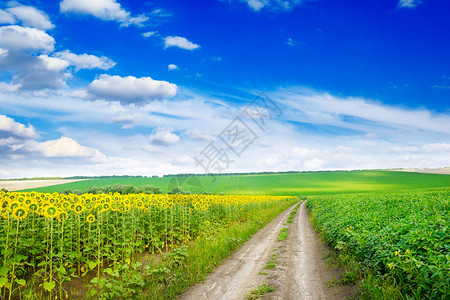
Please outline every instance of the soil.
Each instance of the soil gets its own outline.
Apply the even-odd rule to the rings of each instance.
[[[353,286],[342,286],[328,287],[328,283],[335,278],[340,279],[340,270],[327,267],[327,257],[329,250],[326,244],[321,241],[311,226],[305,205],[303,202],[299,208],[292,224],[285,223],[293,207],[284,212],[259,231],[236,252],[212,273],[208,276],[203,284],[198,284],[190,288],[180,299],[189,300],[212,299],[217,300],[246,299],[246,295],[252,290],[263,284],[274,287],[275,291],[263,295],[258,299],[343,299],[355,296],[357,288]],[[279,231],[285,227],[290,227],[288,238],[281,242],[277,241]],[[274,253],[278,262],[274,269],[263,269]]]
[[[62,180],[0,180],[0,189],[3,188],[7,189],[9,191],[14,191],[26,189],[36,188],[49,186],[56,185],[73,182],[77,181],[81,181],[80,180],[73,179],[75,180],[66,180],[60,179]]]
[[[441,174],[450,175],[450,167],[446,167],[442,168],[426,169],[396,169],[392,171],[410,172],[424,173],[435,174]]]

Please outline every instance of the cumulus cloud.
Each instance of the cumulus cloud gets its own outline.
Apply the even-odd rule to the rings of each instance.
[[[13,160],[22,159],[28,160],[37,159],[49,159],[62,158],[80,162],[80,160],[91,162],[101,162],[105,160],[106,156],[96,149],[80,145],[78,142],[71,138],[64,136],[58,139],[41,142],[35,140],[38,136],[33,126],[31,125],[26,126],[5,115],[0,115],[0,156],[4,159],[9,159]]]
[[[180,141],[180,138],[177,134],[173,133],[173,130],[168,128],[157,128],[150,136],[150,140],[153,144],[162,145],[168,145],[176,143]]]
[[[423,2],[420,0],[399,0],[398,5],[399,8],[413,8],[417,6]]]
[[[150,18],[144,15],[132,16],[129,12],[122,8],[120,4],[114,0],[63,0],[60,4],[60,11],[63,13],[71,13],[80,14],[91,15],[105,21],[114,21],[118,22],[123,26],[127,26],[132,25],[141,26]]]
[[[103,74],[97,79],[91,82],[88,87],[86,92],[88,97],[96,98],[100,98],[108,100],[119,101],[123,103],[143,103],[147,101],[174,97],[177,92],[177,85],[164,81],[155,80],[149,77],[145,77],[137,78],[133,76],[122,77]]]
[[[106,70],[113,67],[117,64],[110,59],[104,56],[98,57],[94,55],[84,54],[79,54],[79,55],[72,53],[68,50],[60,52],[53,53],[53,57],[59,58],[67,61],[73,66],[75,66],[76,70],[85,69],[101,69]]]
[[[8,12],[2,9],[0,9],[0,24],[15,24],[16,22],[15,18]]]
[[[68,137],[62,137],[56,140],[52,140],[40,143],[38,145],[36,148],[41,152],[44,157],[52,157],[65,158],[69,157],[74,158],[88,158],[89,160],[100,161],[104,160],[106,157],[99,150],[81,145],[74,140]]]
[[[32,139],[38,136],[33,126],[31,125],[26,126],[23,124],[17,122],[13,119],[4,115],[0,115],[0,138],[12,137],[17,138]]]
[[[36,28],[24,27],[16,25],[0,26],[0,70],[12,72],[13,76],[11,83],[2,83],[1,87],[3,90],[16,91],[20,89],[27,90],[58,89],[56,88],[67,87],[66,80],[72,77],[70,66],[74,66],[75,71],[82,69],[109,69],[115,65],[115,62],[104,56],[98,57],[93,55],[85,54],[76,55],[67,50],[50,54],[54,49],[55,41],[52,37],[42,30]]]
[[[186,38],[178,36],[168,36],[164,38],[165,45],[164,47],[165,49],[171,47],[178,47],[187,50],[194,50],[201,47],[199,46],[201,45],[195,44],[193,43],[186,39]]]
[[[169,72],[170,71],[178,69],[178,66],[174,64],[169,64],[168,67]]]
[[[16,20],[22,24],[23,26],[32,27],[43,30],[47,30],[52,29],[55,27],[50,21],[48,16],[43,12],[31,6],[22,5],[16,2],[9,2],[10,7],[5,10],[4,13],[10,13],[10,18],[9,18],[3,14],[3,18],[0,12],[0,19],[1,19],[6,18],[5,23],[14,24],[16,23]]]
[[[54,47],[55,41],[52,37],[43,31],[39,29],[19,26],[15,25],[6,26],[0,27],[0,47],[12,50],[32,50],[36,51],[49,52],[53,51]]]

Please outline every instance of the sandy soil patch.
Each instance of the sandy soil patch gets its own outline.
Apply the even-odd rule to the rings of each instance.
[[[0,179],[0,189],[3,188],[7,189],[9,191],[14,191],[26,189],[36,188],[49,186],[56,185],[73,182],[84,180],[85,179],[77,179],[65,180],[61,179],[63,180],[27,180],[1,181]]]
[[[355,287],[340,287],[328,288],[328,281],[338,275],[335,270],[327,270],[325,256],[327,249],[326,245],[321,242],[310,225],[304,202],[299,209],[293,223],[289,225],[284,225],[293,207],[282,213],[270,223],[259,231],[236,252],[233,256],[229,258],[211,274],[207,277],[204,284],[198,284],[190,288],[180,299],[189,300],[213,299],[218,300],[246,299],[247,294],[263,282],[276,288],[276,291],[264,295],[259,299],[342,299],[355,293]],[[281,242],[276,241],[279,232],[282,227],[290,227],[289,237]],[[263,269],[273,253],[277,254],[278,265],[273,269]],[[257,274],[262,271],[269,273],[265,275]]]
[[[446,167],[442,168],[438,168],[422,169],[409,168],[405,169],[401,169],[391,170],[391,171],[410,172],[424,173],[435,174],[439,174],[450,175],[450,167]]]

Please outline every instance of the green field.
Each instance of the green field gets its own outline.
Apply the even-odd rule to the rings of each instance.
[[[429,189],[397,192],[315,196],[309,198],[306,204],[310,211],[313,223],[327,242],[336,249],[341,250],[340,254],[357,262],[343,277],[348,281],[354,281],[358,273],[364,273],[360,285],[362,299],[449,299],[450,291],[450,246],[449,242],[450,238],[450,188],[439,188],[431,191]]]
[[[337,171],[333,172],[318,172],[287,174],[253,175],[244,175],[205,177],[126,178],[108,179],[97,179],[81,181],[59,185],[32,189],[41,192],[61,192],[65,190],[80,190],[84,192],[91,186],[101,186],[118,184],[139,186],[150,185],[160,187],[162,191],[166,192],[175,186],[181,186],[183,190],[198,193],[206,191],[213,193],[264,195],[315,195],[366,192],[378,192],[408,189],[445,187],[450,186],[450,175],[444,175],[401,172],[385,171]]]

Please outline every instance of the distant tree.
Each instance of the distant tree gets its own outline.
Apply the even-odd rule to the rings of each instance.
[[[70,193],[78,195],[82,195],[84,193],[80,190],[74,190]]]
[[[86,193],[97,194],[98,194],[99,190],[99,188],[95,186],[91,186],[87,189]]]

